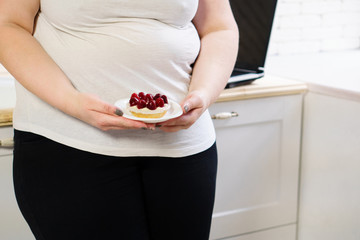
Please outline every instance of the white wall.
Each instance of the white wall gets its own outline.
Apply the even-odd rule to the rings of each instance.
[[[277,10],[272,33],[272,37],[269,48],[269,56],[295,54],[324,52],[338,50],[360,49],[360,0],[278,0]]]

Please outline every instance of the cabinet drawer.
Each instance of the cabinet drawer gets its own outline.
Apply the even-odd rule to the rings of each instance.
[[[211,115],[215,115],[219,113],[228,112],[232,112],[237,113],[238,116],[227,119],[214,119],[214,123],[215,127],[224,127],[237,125],[254,124],[258,122],[262,122],[266,119],[268,121],[277,120],[281,119],[286,114],[285,110],[286,104],[286,97],[271,97],[267,98],[257,99],[234,101],[228,102],[222,102],[214,104],[209,110],[210,110]]]

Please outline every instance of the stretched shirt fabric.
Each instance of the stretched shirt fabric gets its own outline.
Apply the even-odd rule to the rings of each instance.
[[[129,98],[132,92],[165,93],[168,98],[180,103],[186,96],[191,79],[192,66],[199,52],[200,46],[199,36],[192,22],[198,6],[198,0],[93,0],[41,0],[41,7],[33,35],[69,78],[76,89],[82,92],[92,93],[112,105],[119,99]],[[209,148],[215,142],[215,133],[212,121],[207,110],[191,128],[173,133],[166,133],[158,129],[154,131],[136,130],[118,130],[102,131],[66,114],[43,102],[16,82],[17,101],[14,113],[14,127],[19,130],[34,132],[66,145],[86,151],[113,156],[155,156],[178,157],[194,154]]]

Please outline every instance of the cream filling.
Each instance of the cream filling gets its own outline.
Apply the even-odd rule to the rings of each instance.
[[[161,113],[169,109],[170,108],[170,104],[165,104],[164,107],[158,107],[154,110],[151,110],[146,107],[141,109],[138,109],[137,106],[130,106],[129,102],[128,104],[127,102],[127,109],[132,112],[146,114],[154,114]]]

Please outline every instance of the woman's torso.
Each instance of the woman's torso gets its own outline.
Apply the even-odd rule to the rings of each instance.
[[[112,105],[116,100],[129,97],[131,93],[140,91],[165,94],[175,101],[180,102],[187,93],[191,78],[191,65],[197,57],[200,46],[199,37],[191,21],[197,9],[198,2],[193,0],[155,0],[151,1],[109,0],[65,0],[61,1],[49,0],[41,0],[41,9],[37,22],[34,36],[60,67],[79,91],[95,94]],[[17,84],[18,100],[14,116],[14,126],[20,129],[35,132],[65,144],[88,151],[110,155],[154,155],[179,156],[204,150],[213,143],[214,139],[211,120],[206,112],[191,129],[169,134],[158,130],[154,131],[132,130],[103,132],[62,113],[43,102]],[[143,146],[139,152],[139,144]],[[187,149],[188,153],[183,152]]]

